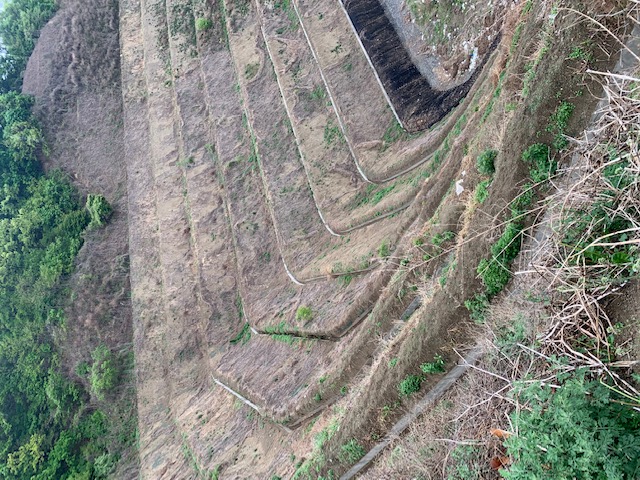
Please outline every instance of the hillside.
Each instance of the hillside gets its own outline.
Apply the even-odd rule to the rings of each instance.
[[[75,203],[89,200],[66,265],[43,287],[64,320],[38,322],[57,354],[50,370],[77,388],[73,412],[42,440],[43,452],[24,461],[23,478],[166,478],[468,478],[532,478],[534,470],[568,472],[573,442],[599,446],[573,462],[585,479],[610,457],[606,478],[633,478],[640,473],[638,367],[638,152],[638,3],[634,1],[548,2],[544,0],[471,2],[259,0],[61,0],[57,3],[12,0],[31,13],[47,3],[36,47],[17,43],[29,57],[28,64],[15,52],[5,85],[34,97],[32,112],[42,128],[42,146],[32,152],[48,176],[63,178]],[[594,426],[569,426],[552,448],[527,432],[559,431],[545,415],[561,396],[611,435],[593,439]],[[94,409],[107,419],[102,438],[78,429],[73,462],[50,467],[64,429],[76,429]],[[23,433],[5,444],[3,476],[17,473],[10,465],[39,438]],[[382,453],[356,471],[348,470],[377,445]],[[50,398],[35,425],[54,412]],[[66,238],[56,231],[43,239]]]

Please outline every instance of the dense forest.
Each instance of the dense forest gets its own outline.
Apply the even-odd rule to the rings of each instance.
[[[117,382],[118,370],[117,361],[106,347],[95,349],[93,363],[84,367],[92,392],[63,376],[53,337],[56,330],[64,329],[65,317],[63,307],[70,297],[63,280],[73,271],[75,257],[82,245],[86,229],[101,227],[110,214],[110,208],[102,196],[90,195],[85,206],[77,192],[61,171],[44,172],[37,158],[48,152],[42,131],[32,113],[33,99],[19,93],[24,68],[37,39],[38,31],[55,12],[56,6],[52,0],[13,0],[5,3],[0,22],[0,33],[3,49],[0,59],[0,414],[0,476],[4,478],[73,479],[101,478],[109,474],[117,461],[117,453],[109,452],[105,443],[108,436],[109,418],[98,407],[89,403],[91,398],[101,398]]]

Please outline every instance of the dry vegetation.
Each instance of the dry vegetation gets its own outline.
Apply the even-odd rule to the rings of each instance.
[[[571,430],[559,421],[551,427],[563,432],[565,444],[540,422],[537,437],[517,422],[528,412],[536,412],[536,400],[526,393],[534,389],[538,402],[550,402],[548,397],[540,397],[546,384],[570,406],[570,415],[582,419],[583,412],[575,402],[584,392],[574,397],[567,393],[575,384],[590,379],[608,388],[583,387],[608,399],[596,408],[616,410],[633,436],[640,399],[638,390],[637,321],[632,307],[623,310],[616,307],[619,294],[637,291],[639,229],[637,125],[640,119],[636,50],[623,53],[625,63],[614,73],[588,71],[602,87],[604,95],[586,132],[573,140],[565,156],[571,162],[552,180],[553,192],[544,201],[545,211],[530,228],[530,237],[518,263],[521,268],[507,295],[492,304],[486,316],[486,324],[475,332],[486,350],[483,358],[439,404],[412,426],[408,434],[395,442],[363,478],[499,478],[526,478],[533,473],[531,456],[552,474],[567,474],[572,467],[595,475],[588,463],[556,470],[570,454],[583,434],[592,435],[590,448],[603,448],[594,431]],[[638,468],[631,452],[632,445],[611,443],[607,454],[595,454],[590,461],[626,478],[634,478]],[[534,452],[518,444],[534,437]],[[546,408],[558,408],[551,403]]]

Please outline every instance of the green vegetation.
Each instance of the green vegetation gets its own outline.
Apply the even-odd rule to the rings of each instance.
[[[311,308],[307,306],[302,306],[297,309],[296,314],[296,320],[303,323],[306,323],[312,320],[314,316]]]
[[[246,80],[251,80],[255,77],[258,72],[260,66],[259,62],[254,62],[256,63],[251,63],[246,65],[244,75]]]
[[[474,200],[480,204],[483,204],[489,196],[489,191],[488,189],[491,183],[491,179],[488,179],[481,182],[477,185],[473,195]]]
[[[588,63],[593,60],[593,55],[590,49],[590,42],[584,42],[580,45],[575,45],[572,49],[567,58],[573,60],[578,60],[583,62]]]
[[[524,226],[524,217],[533,200],[533,186],[530,182],[524,186],[520,195],[515,198],[510,206],[511,217],[506,223],[504,232],[491,247],[489,257],[480,261],[477,268],[477,272],[485,287],[485,291],[473,299],[465,301],[465,305],[475,322],[482,322],[484,318],[484,312],[491,298],[501,292],[511,278],[510,265],[520,251]],[[540,183],[547,181],[557,171],[557,162],[551,156],[549,147],[544,144],[533,144],[522,153],[522,159],[529,167],[529,175],[533,183]]]
[[[95,228],[104,226],[113,213],[113,209],[112,208],[103,195],[88,194],[86,202],[86,208],[90,217],[89,228]]]
[[[498,152],[495,150],[488,149],[483,152],[478,156],[477,163],[477,168],[480,174],[490,176],[494,174],[495,170],[494,161],[497,156]]]
[[[438,354],[436,354],[432,362],[428,362],[421,364],[420,368],[424,374],[434,374],[441,373],[445,371],[445,362],[442,356]]]
[[[345,141],[341,130],[339,126],[337,125],[330,119],[325,126],[324,131],[324,142],[325,148],[330,148],[337,143],[341,143]]]
[[[550,133],[554,134],[553,147],[557,150],[562,150],[569,144],[564,134],[567,128],[569,120],[575,107],[571,102],[562,101],[551,116],[550,121],[546,129]]]
[[[486,477],[483,471],[484,465],[478,463],[479,459],[478,451],[478,447],[466,445],[458,445],[451,453],[451,460],[447,466],[446,471],[446,480],[481,480]]]
[[[291,480],[305,479],[310,480],[315,480],[322,477],[317,477],[326,463],[326,460],[323,449],[326,444],[338,431],[340,426],[337,419],[333,419],[329,424],[314,437],[313,446],[313,450],[310,458],[304,461],[296,470]],[[333,478],[331,469],[328,478]]]
[[[528,149],[523,152],[522,159],[530,165],[530,174],[531,180],[535,183],[544,182],[554,175],[557,169],[557,162],[551,158],[550,150],[548,146],[544,144],[539,143],[530,146]]]
[[[506,285],[511,278],[510,265],[520,251],[521,243],[521,232],[523,228],[522,223],[512,221],[507,224],[504,232],[497,241],[491,248],[491,257],[488,259],[482,259],[477,267],[477,271],[486,288],[486,292],[489,296],[493,296],[500,292]]]
[[[0,93],[6,93],[10,91],[20,91],[22,83],[22,76],[28,60],[37,40],[40,30],[53,15],[57,8],[56,2],[52,0],[12,0],[6,1],[0,17],[0,37],[4,52],[0,56]]]
[[[270,335],[272,339],[291,345],[292,345],[300,339],[286,332],[287,328],[286,322],[283,321],[278,324],[274,326],[269,326],[264,328],[264,333]]]
[[[358,443],[356,439],[352,439],[341,447],[340,460],[346,463],[352,464],[356,462],[362,458],[366,453],[366,451],[363,446]]]
[[[489,300],[486,294],[482,293],[483,294],[477,294],[471,299],[466,300],[464,303],[465,306],[470,313],[470,318],[477,323],[484,323],[485,319],[485,313],[489,305]]]
[[[117,362],[112,352],[104,345],[99,345],[92,353],[93,364],[90,370],[90,379],[91,389],[98,399],[104,400],[106,394],[116,386],[119,374]]]
[[[379,247],[377,252],[379,257],[381,258],[385,258],[389,256],[390,254],[390,248],[389,244],[386,240],[384,241],[383,241]]]
[[[37,155],[46,155],[47,150],[42,132],[31,111],[34,100],[11,90],[20,88],[23,69],[36,41],[39,30],[55,11],[55,2],[46,0],[13,0],[6,3],[0,24],[0,35],[6,50],[0,61],[0,187],[3,191],[0,206],[0,325],[0,415],[3,433],[0,437],[0,474],[3,478],[32,479],[104,478],[114,470],[123,449],[131,447],[135,441],[135,422],[118,420],[125,431],[117,432],[116,419],[110,419],[100,410],[101,402],[117,384],[123,373],[132,364],[132,357],[116,358],[105,345],[94,349],[92,365],[81,364],[77,370],[87,376],[96,400],[92,400],[82,385],[67,378],[64,374],[53,337],[54,333],[65,326],[64,306],[68,303],[68,290],[63,287],[63,280],[73,271],[75,256],[83,244],[83,234],[87,227],[105,224],[112,209],[101,195],[90,195],[84,209],[80,198],[63,173],[55,170],[45,175],[37,159]]]
[[[394,182],[390,185],[385,187],[371,184],[367,186],[365,190],[357,193],[353,201],[352,210],[363,205],[376,205],[382,201],[387,195],[395,190],[397,183]]]
[[[522,407],[513,411],[510,416],[513,425],[518,434],[510,436],[505,442],[509,454],[515,460],[509,469],[502,472],[504,478],[514,480],[537,478],[590,478],[594,479],[637,478],[640,468],[640,413],[625,404],[625,400],[600,381],[589,380],[583,371],[568,377],[559,375],[560,387],[553,386],[548,383],[534,382],[520,384],[515,390],[514,395]]]
[[[437,234],[432,237],[431,242],[434,246],[439,247],[440,247],[445,243],[454,239],[456,234],[452,231],[446,231],[441,233]]]
[[[327,95],[325,89],[322,85],[318,85],[311,91],[310,96],[312,100],[320,101],[325,99]]]
[[[422,382],[424,379],[422,375],[412,375],[410,374],[405,377],[398,386],[398,390],[401,396],[408,396],[419,391],[421,387]]]
[[[213,21],[210,19],[201,17],[196,19],[195,24],[196,31],[200,32],[204,32],[210,30],[213,26]]]
[[[249,323],[245,323],[243,327],[237,335],[229,341],[232,344],[239,344],[243,345],[247,343],[251,337],[251,329]]]
[[[274,9],[279,10],[286,14],[289,24],[284,28],[278,31],[277,33],[281,34],[287,31],[295,32],[299,29],[299,24],[298,17],[292,4],[291,0],[278,0],[273,4]]]

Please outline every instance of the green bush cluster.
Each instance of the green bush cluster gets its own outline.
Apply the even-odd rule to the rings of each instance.
[[[485,202],[489,195],[489,191],[488,188],[491,183],[491,179],[488,179],[478,183],[474,192],[474,197],[475,201],[481,204]]]
[[[502,477],[512,480],[528,480],[533,478],[574,479],[607,479],[640,478],[640,413],[627,405],[625,400],[601,382],[588,379],[583,371],[561,382],[560,388],[538,382],[522,384],[516,390],[517,401],[524,407],[514,410],[510,417],[517,434],[509,437],[505,442],[509,454],[513,459],[513,465],[501,471]]]
[[[424,374],[434,374],[441,373],[445,371],[445,360],[440,354],[436,354],[433,361],[424,363],[420,365],[420,368]]]
[[[345,444],[341,445],[341,451],[339,457],[342,462],[353,464],[362,458],[366,453],[366,451],[363,446],[358,443],[356,439],[352,439]]]
[[[296,320],[300,322],[305,323],[311,321],[313,318],[313,312],[311,308],[307,306],[302,306],[297,309],[296,314]]]
[[[533,182],[536,183],[542,182],[547,180],[556,173],[557,167],[557,162],[551,158],[550,150],[548,146],[541,143],[532,145],[524,151],[521,158],[530,165],[530,177]]]
[[[565,136],[565,132],[568,126],[569,120],[576,106],[569,102],[562,101],[551,116],[549,123],[546,129],[549,133],[553,134],[554,138],[552,144],[556,150],[562,150],[567,147],[568,142]]]
[[[520,251],[524,224],[523,219],[534,198],[534,184],[548,180],[557,171],[557,162],[551,156],[549,146],[539,143],[530,146],[522,153],[522,159],[529,167],[530,182],[524,185],[521,192],[510,204],[510,219],[506,224],[504,232],[491,247],[489,257],[481,260],[477,267],[477,272],[485,288],[483,292],[472,299],[465,301],[465,306],[469,311],[472,319],[477,322],[484,322],[484,313],[489,304],[489,300],[503,289],[511,278],[510,266]]]
[[[92,391],[100,400],[104,400],[107,393],[117,384],[119,373],[116,359],[111,351],[104,345],[99,345],[92,353],[93,363],[90,372],[90,382]]]
[[[485,313],[489,305],[489,299],[485,293],[476,294],[472,299],[469,299],[464,302],[465,306],[470,313],[470,318],[477,323],[484,323],[485,319]]]
[[[414,393],[420,390],[423,379],[423,375],[407,375],[401,382],[398,387],[399,392],[401,396],[409,396]]]
[[[500,292],[506,285],[511,278],[510,265],[520,251],[521,243],[521,235],[523,224],[518,222],[511,221],[507,225],[504,232],[495,244],[491,248],[491,257],[488,259],[482,259],[477,267],[477,271],[485,286],[487,296],[493,296]]]
[[[196,19],[195,24],[196,31],[202,32],[210,30],[213,26],[213,21],[210,19],[201,17]]]
[[[90,216],[90,222],[89,226],[93,228],[100,227],[106,224],[113,212],[113,209],[103,195],[89,194],[86,201],[86,208]]]
[[[477,167],[479,174],[491,176],[495,173],[495,168],[494,161],[498,154],[497,150],[488,149],[483,152],[478,156],[477,161]]]

